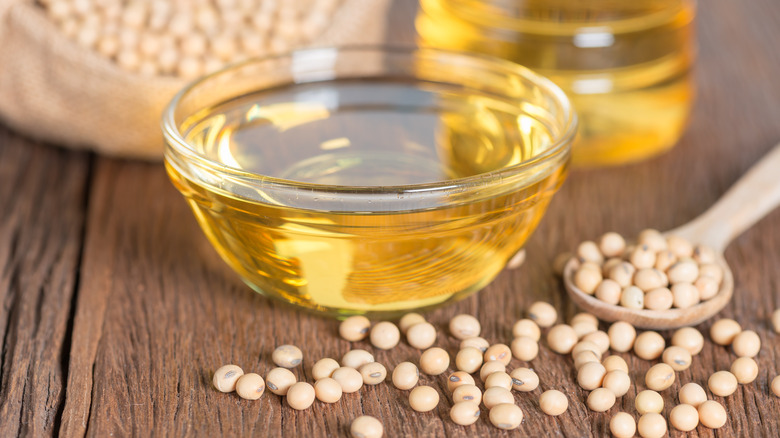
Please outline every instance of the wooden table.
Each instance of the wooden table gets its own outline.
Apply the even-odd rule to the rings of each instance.
[[[557,419],[540,413],[537,402],[540,391],[515,396],[527,416],[524,425],[510,435],[491,427],[485,417],[467,429],[446,419],[450,402],[447,394],[434,413],[414,414],[407,405],[406,394],[387,384],[365,388],[333,405],[315,404],[312,409],[296,413],[271,393],[252,403],[216,391],[210,386],[211,373],[224,362],[262,373],[270,369],[270,352],[281,343],[301,345],[306,353],[305,367],[297,374],[311,381],[310,364],[323,356],[339,357],[351,347],[372,348],[363,342],[352,345],[338,338],[335,321],[302,314],[251,292],[216,256],[159,164],[124,161],[42,145],[0,127],[0,432],[0,436],[61,434],[67,436],[187,435],[344,436],[352,418],[364,413],[381,418],[388,436],[604,436],[611,416],[619,410],[633,411],[633,400],[651,363],[626,354],[635,385],[607,414],[592,413],[582,404],[586,393],[575,384],[572,360],[544,348],[531,364],[540,374],[542,389],[559,388],[571,398],[569,411]],[[574,172],[553,202],[540,228],[527,245],[528,259],[522,268],[504,272],[480,294],[426,316],[440,327],[439,344],[453,352],[457,343],[445,333],[446,320],[463,312],[479,316],[487,340],[510,342],[511,326],[535,300],[550,300],[567,319],[576,312],[550,268],[553,256],[582,240],[612,229],[629,235],[649,226],[667,229],[692,219],[714,202],[746,169],[780,140],[780,4],[776,0],[711,0],[700,2],[699,29],[700,48],[698,99],[688,131],[673,152],[647,162],[618,168]],[[772,332],[767,318],[780,304],[780,211],[774,212],[730,245],[726,255],[737,280],[734,300],[719,316],[734,318],[760,334],[763,342],[758,379],[723,400],[730,415],[727,425],[716,433],[700,426],[695,436],[777,436],[780,432],[780,400],[770,394],[769,381],[780,372],[780,337]],[[678,373],[677,383],[665,393],[667,415],[682,382],[704,382],[714,370],[728,369],[734,357],[730,350],[708,342],[689,370]],[[413,2],[398,2],[391,14],[393,41],[410,41]],[[391,368],[403,360],[416,360],[420,353],[403,343],[392,351],[376,351],[376,359]],[[422,378],[445,394],[445,376]],[[711,321],[698,327],[708,331]]]

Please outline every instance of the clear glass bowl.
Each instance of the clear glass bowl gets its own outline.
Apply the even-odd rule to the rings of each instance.
[[[193,210],[203,230],[225,261],[257,292],[306,308],[335,315],[368,314],[386,316],[438,305],[467,296],[488,284],[525,242],[538,223],[567,172],[571,143],[576,131],[576,117],[565,95],[553,83],[521,66],[494,58],[428,49],[374,48],[316,48],[245,62],[203,78],[180,92],[164,113],[162,125],[167,144],[165,159],[168,173]]]

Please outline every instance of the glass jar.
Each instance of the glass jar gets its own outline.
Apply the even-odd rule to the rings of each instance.
[[[693,0],[421,0],[416,25],[422,45],[458,50],[484,53],[505,58],[530,68],[551,79],[568,94],[580,118],[580,130],[573,149],[573,163],[580,165],[619,164],[644,159],[665,151],[676,143],[685,127],[693,100],[694,89],[691,68],[695,55],[693,21],[696,6]]]

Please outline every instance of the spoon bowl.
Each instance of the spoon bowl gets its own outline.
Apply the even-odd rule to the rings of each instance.
[[[723,271],[723,277],[717,294],[710,299],[688,308],[663,310],[633,309],[607,303],[580,290],[572,281],[579,262],[573,257],[564,266],[563,278],[566,291],[577,306],[602,320],[610,322],[621,321],[629,322],[635,327],[647,329],[671,329],[699,324],[720,312],[730,302],[734,289],[734,281],[731,269],[723,256],[723,252],[730,242],[780,204],[780,179],[777,175],[780,164],[780,144],[778,144],[743,176],[720,200],[704,213],[689,223],[668,232],[664,236],[675,235],[686,239],[694,244],[705,244],[716,252],[716,261]]]

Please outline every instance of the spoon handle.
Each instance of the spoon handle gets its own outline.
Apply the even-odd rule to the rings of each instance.
[[[780,143],[762,158],[744,175],[708,210],[692,221],[676,229],[669,231],[669,235],[678,235],[694,242],[705,244],[722,253],[730,242],[774,209],[780,204]]]

